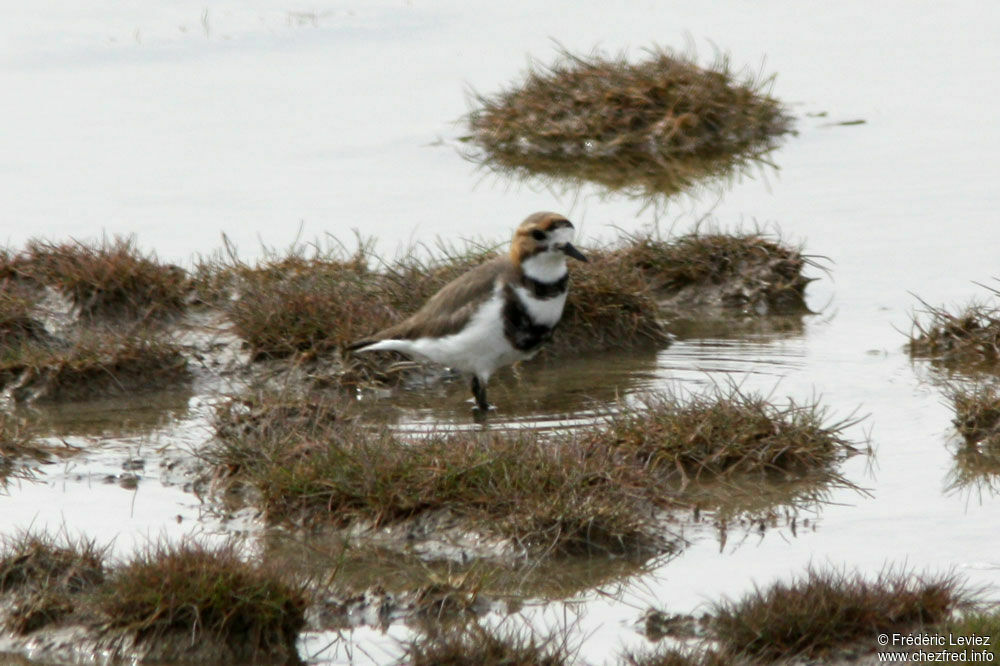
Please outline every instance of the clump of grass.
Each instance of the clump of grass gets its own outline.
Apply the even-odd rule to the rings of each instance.
[[[777,475],[784,477],[822,470],[832,473],[833,467],[845,458],[860,451],[842,436],[844,430],[858,421],[850,418],[827,425],[825,411],[816,403],[800,405],[791,401],[784,407],[775,406],[763,395],[743,392],[734,387],[728,390],[719,388],[711,392],[686,398],[676,393],[664,393],[647,397],[639,409],[624,409],[610,418],[605,428],[593,431],[589,437],[605,446],[637,456],[647,464],[653,466],[682,481],[707,481],[739,475]]]
[[[560,554],[587,552],[635,553],[662,550],[665,546],[656,535],[647,492],[643,491],[641,470],[617,460],[614,452],[596,442],[585,446],[566,441],[557,446],[528,433],[511,436],[493,433],[432,434],[417,441],[407,441],[387,429],[365,428],[350,423],[324,422],[315,417],[289,431],[280,427],[258,429],[259,435],[236,436],[226,421],[231,412],[225,407],[218,414],[224,420],[217,428],[217,443],[204,455],[233,482],[243,482],[255,487],[271,520],[303,519],[342,526],[365,522],[379,527],[439,511],[450,512],[527,548]]]
[[[6,628],[15,633],[23,635],[58,621],[74,612],[81,603],[81,594],[92,590],[103,583],[105,578],[104,558],[105,550],[96,547],[92,541],[82,539],[74,542],[68,539],[60,540],[47,535],[25,533],[12,537],[5,538],[0,549],[0,594],[15,595],[5,621]]]
[[[97,328],[80,332],[74,341],[63,344],[24,343],[14,348],[4,350],[0,360],[0,376],[7,384],[16,379],[14,397],[20,400],[72,400],[155,389],[188,378],[187,361],[176,344],[152,333],[141,330],[114,332]]]
[[[729,654],[772,660],[799,655],[816,657],[832,649],[863,641],[868,642],[878,633],[890,633],[946,621],[955,610],[972,606],[970,594],[955,576],[919,576],[904,571],[884,570],[873,578],[838,570],[822,571],[810,568],[805,576],[789,583],[778,582],[765,589],[756,588],[738,601],[726,600],[715,604],[713,632],[722,648]]]
[[[414,639],[404,645],[405,655],[399,662],[413,666],[559,666],[569,663],[572,656],[564,640],[560,642],[554,637],[540,638],[529,631],[502,630],[489,630],[477,624],[469,624],[458,627],[452,627]]]
[[[934,629],[940,635],[950,635],[954,637],[963,637],[968,639],[974,637],[991,639],[989,646],[971,645],[966,646],[951,644],[947,645],[948,650],[955,653],[967,653],[969,661],[973,661],[973,654],[983,662],[982,656],[984,652],[993,656],[989,661],[994,661],[1000,657],[1000,646],[997,642],[1000,638],[1000,612],[995,609],[989,612],[975,612],[966,614],[957,619],[953,619]]]
[[[991,381],[955,382],[948,384],[948,392],[954,414],[953,423],[965,442],[954,450],[955,464],[949,475],[948,489],[974,489],[982,493],[995,494],[1000,486],[1000,386]]]
[[[642,653],[628,652],[623,655],[622,662],[628,666],[742,666],[749,663],[745,660],[728,655],[724,655],[712,650],[700,650],[661,646],[656,649]]]
[[[27,532],[13,537],[4,538],[0,547],[0,592],[5,593],[28,586],[45,585],[56,585],[75,592],[97,585],[104,580],[104,549],[97,548],[93,542],[86,540],[72,541],[68,539],[61,540],[47,535]]]
[[[815,265],[814,261],[802,255],[800,251],[760,232],[706,233],[696,232],[665,240],[647,236],[632,236],[621,250],[624,261],[635,264],[649,281],[656,292],[665,298],[678,300],[683,305],[715,305],[748,313],[788,314],[808,312],[804,297],[805,288],[811,280],[801,275],[805,265]]]
[[[23,463],[24,459],[47,460],[51,451],[46,447],[36,443],[34,431],[26,421],[6,411],[0,411],[0,489],[6,486],[11,477],[20,478],[31,478],[31,473]]]
[[[71,299],[80,316],[85,319],[126,317],[151,320],[183,311],[190,284],[187,274],[179,267],[160,263],[153,255],[145,255],[137,249],[133,238],[117,237],[112,240],[105,239],[96,245],[79,242],[57,243],[35,240],[29,242],[23,261],[27,274],[38,282],[55,288]]]
[[[21,291],[9,286],[6,282],[0,282],[0,356],[26,342],[43,340],[48,337],[47,331],[42,323],[32,316],[36,301]]]
[[[950,365],[994,368],[1000,361],[1000,305],[993,303],[972,302],[954,314],[943,307],[935,307],[921,301],[926,318],[922,319],[916,314],[912,316],[908,347],[912,356],[925,357]],[[995,299],[1000,296],[1000,291],[987,287]]]
[[[645,346],[666,346],[669,342],[669,335],[660,317],[658,305],[645,277],[629,259],[614,251],[587,249],[589,262],[572,266],[570,285],[564,312],[556,332],[557,343],[546,348],[547,355],[572,354],[609,348],[637,348]]]
[[[1000,454],[1000,387],[990,381],[971,385],[963,384],[952,387],[950,397],[955,417],[952,422],[969,447],[977,447]]]
[[[467,116],[472,140],[486,151],[483,157],[472,156],[488,166],[523,177],[535,175],[578,182],[593,181],[610,190],[625,189],[649,198],[682,190],[701,180],[745,172],[751,165],[765,163],[767,153],[776,147],[778,138],[791,131],[792,120],[778,101],[766,94],[772,79],[735,74],[724,57],[706,69],[684,57],[662,49],[650,49],[645,60],[631,63],[624,55],[610,57],[600,54],[579,57],[564,51],[552,66],[531,65],[522,83],[491,96],[475,95],[478,107]]]
[[[301,585],[288,583],[264,565],[243,561],[232,546],[209,547],[188,542],[180,545],[160,545],[150,546],[110,573],[98,596],[96,607],[105,627],[134,633],[140,643],[156,642],[172,635],[184,636],[191,646],[207,639],[224,644],[235,658],[244,660],[259,659],[261,655],[278,654],[294,661],[296,636],[304,625],[305,593]]]
[[[338,252],[317,252],[308,257],[302,248],[295,248],[285,256],[272,255],[260,264],[251,266],[236,262],[228,268],[235,277],[236,297],[226,303],[224,307],[236,333],[248,343],[253,359],[289,357],[300,353],[318,354],[332,351],[391,323],[397,316],[396,311],[388,304],[367,266],[367,248],[362,244],[353,258]]]

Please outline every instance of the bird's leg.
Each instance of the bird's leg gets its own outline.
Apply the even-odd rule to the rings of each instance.
[[[489,405],[487,398],[485,383],[480,381],[477,375],[472,377],[471,388],[476,404],[476,410],[484,414],[491,409],[491,405]]]

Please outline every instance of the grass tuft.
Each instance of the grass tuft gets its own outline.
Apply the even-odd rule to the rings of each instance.
[[[105,581],[104,557],[106,550],[97,548],[93,542],[83,539],[74,542],[68,539],[60,540],[46,535],[23,533],[14,537],[5,538],[0,549],[0,594],[14,595],[5,619],[5,628],[17,634],[24,635],[55,622],[73,613],[80,601],[80,594],[93,590]]]
[[[296,250],[284,257],[273,256],[255,267],[237,265],[237,297],[224,307],[236,333],[248,343],[253,359],[288,357],[301,352],[316,354],[335,350],[393,322],[397,313],[388,303],[365,263],[367,250],[362,245],[354,258],[329,253],[308,257]]]
[[[187,361],[176,344],[143,329],[120,332],[95,328],[79,331],[73,342],[25,342],[14,347],[0,349],[0,377],[5,385],[15,382],[14,397],[19,400],[74,400],[156,389],[188,378]]]
[[[935,629],[941,635],[950,635],[955,637],[954,642],[950,642],[947,648],[950,652],[961,654],[965,653],[967,657],[957,661],[985,661],[994,662],[1000,658],[1000,646],[998,642],[1000,638],[1000,612],[995,609],[989,612],[975,612],[966,614],[959,618],[951,620]],[[971,638],[990,638],[990,646],[974,645],[966,646],[956,645],[958,637]],[[983,653],[991,655],[989,659],[983,659]]]
[[[735,387],[683,398],[674,392],[648,396],[641,408],[624,410],[610,418],[606,427],[591,434],[592,438],[618,450],[627,452],[683,481],[710,480],[739,475],[794,475],[830,469],[845,458],[860,451],[843,437],[843,431],[858,421],[850,418],[833,424],[826,424],[826,412],[816,403],[800,405],[790,401],[785,407],[774,406],[764,395],[743,392]]]
[[[497,630],[487,629],[477,624],[470,624],[459,627],[447,628],[429,635],[419,636],[404,645],[405,655],[399,662],[415,666],[557,666],[569,663],[571,656],[565,642],[558,642],[553,638],[539,638],[529,631]]]
[[[961,384],[952,386],[950,392],[951,405],[955,415],[953,422],[968,446],[991,452],[1000,454],[1000,386],[991,383]]]
[[[36,299],[4,282],[0,282],[0,357],[27,342],[46,340],[48,335],[44,325],[33,316]]]
[[[832,649],[870,640],[879,633],[890,633],[946,621],[955,610],[971,607],[970,595],[955,576],[919,576],[904,571],[884,570],[873,578],[838,570],[821,571],[810,567],[805,576],[788,583],[778,582],[765,589],[756,588],[737,602],[728,600],[715,604],[713,632],[721,647],[730,654],[772,660],[798,655],[816,657]]]
[[[97,607],[106,628],[133,631],[140,642],[153,642],[172,634],[188,636],[193,645],[203,636],[222,642],[236,655],[250,656],[272,653],[295,654],[295,642],[298,632],[305,625],[304,614],[306,599],[303,587],[287,583],[263,565],[243,561],[232,546],[210,547],[189,542],[179,545],[157,545],[149,547],[112,572],[99,592]]]
[[[749,663],[745,660],[739,659],[729,655],[723,655],[715,651],[710,650],[706,651],[665,646],[661,646],[656,649],[641,653],[627,652],[623,655],[622,662],[625,666],[743,666]]]
[[[560,554],[599,552],[631,553],[661,550],[638,470],[616,460],[615,453],[597,442],[581,446],[569,440],[556,446],[534,434],[461,433],[435,434],[410,442],[386,429],[368,428],[326,418],[325,411],[302,407],[303,421],[256,425],[251,431],[240,430],[244,417],[227,405],[217,412],[217,442],[204,456],[233,483],[247,483],[258,491],[270,520],[309,519],[345,526],[362,521],[383,526],[438,511],[450,512],[527,548]]]
[[[545,354],[552,356],[560,353],[577,355],[582,352],[612,348],[619,349],[665,346],[669,343],[669,335],[660,317],[658,305],[645,277],[628,258],[613,250],[586,249],[589,263],[572,265],[569,291],[564,312],[555,334],[556,342],[545,348]]]
[[[112,240],[104,239],[98,244],[88,244],[76,241],[61,243],[33,240],[29,242],[23,260],[27,275],[39,283],[53,287],[70,298],[81,317],[85,319],[125,317],[146,320],[176,314],[183,311],[190,284],[187,274],[180,267],[160,263],[153,255],[144,255],[135,246],[134,238],[117,237]]]
[[[630,236],[622,248],[623,261],[636,265],[668,308],[716,307],[751,314],[801,314],[809,311],[804,300],[805,288],[811,280],[801,275],[805,265],[816,265],[815,260],[804,257],[799,250],[759,231],[728,233],[697,231],[665,240],[649,236]]]
[[[995,301],[1000,295],[1000,290],[986,287],[995,299],[993,303],[971,302],[954,315],[943,307],[935,307],[921,301],[925,318],[920,318],[916,313],[912,316],[908,348],[912,356],[931,358],[946,365],[995,368],[1000,361],[1000,305]]]
[[[494,169],[520,177],[536,176],[578,184],[589,180],[611,191],[624,190],[648,198],[676,193],[701,180],[734,175],[766,161],[766,154],[775,148],[779,137],[791,131],[792,119],[777,101],[766,94],[772,79],[735,74],[724,57],[706,69],[668,50],[653,48],[640,62],[630,62],[624,54],[612,58],[598,53],[579,57],[563,50],[551,66],[532,64],[520,84],[490,96],[475,94],[476,109],[467,116],[471,138],[486,153],[469,157]]]

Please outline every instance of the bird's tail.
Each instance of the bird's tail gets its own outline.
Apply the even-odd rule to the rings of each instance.
[[[373,338],[367,338],[347,345],[341,350],[345,353],[349,353],[352,352],[357,351],[369,345],[373,344],[378,341]]]

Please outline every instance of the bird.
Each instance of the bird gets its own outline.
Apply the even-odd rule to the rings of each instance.
[[[562,316],[567,296],[569,276],[566,258],[587,262],[588,258],[572,244],[575,227],[564,215],[551,212],[537,212],[528,216],[515,230],[508,255],[497,256],[469,270],[443,287],[409,318],[345,347],[345,352],[397,351],[412,357],[433,361],[471,377],[471,390],[475,404],[473,411],[483,416],[492,408],[487,399],[486,385],[491,375],[500,367],[532,358],[551,337]]]

